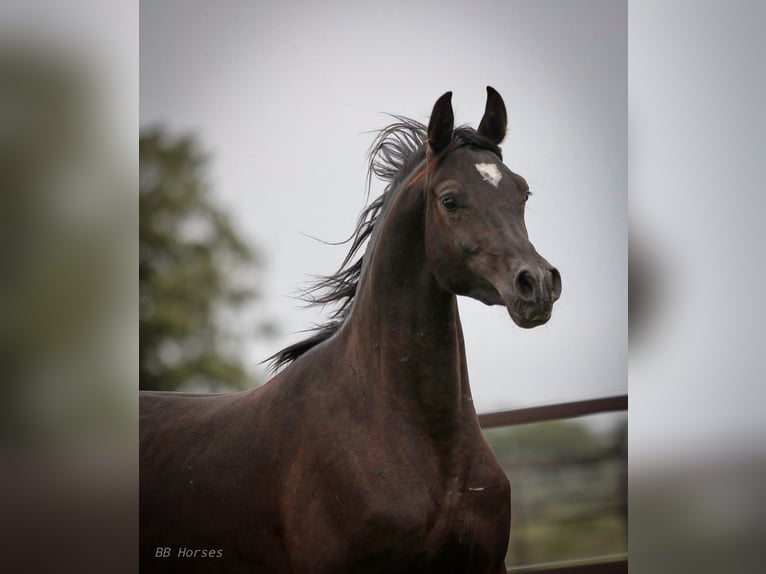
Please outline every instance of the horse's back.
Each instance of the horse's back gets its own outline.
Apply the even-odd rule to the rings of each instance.
[[[176,427],[180,433],[185,423],[200,422],[214,415],[217,405],[222,399],[234,395],[222,395],[156,391],[140,391],[139,396],[139,435],[142,442],[156,436],[158,432]]]
[[[278,511],[273,502],[278,499],[275,460],[268,456],[267,437],[259,437],[259,391],[248,391],[224,395],[196,395],[184,393],[142,392],[140,396],[140,517],[142,570],[164,572],[180,569],[184,571],[237,572],[246,570],[244,564],[261,564],[261,571],[281,571],[281,541],[276,533]],[[171,549],[167,557],[157,555],[158,549]],[[269,556],[269,564],[260,562],[262,556]]]
[[[266,475],[258,473],[260,455],[267,449],[268,438],[260,435],[258,429],[264,425],[259,423],[257,393],[248,392],[216,395],[198,395],[187,393],[145,392],[140,393],[139,412],[140,457],[142,476],[142,492],[160,482],[184,480],[186,484],[214,484],[221,481],[221,473],[231,477],[255,479]],[[259,445],[264,446],[259,453]]]

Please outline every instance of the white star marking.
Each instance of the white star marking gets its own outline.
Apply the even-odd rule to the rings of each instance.
[[[477,170],[484,180],[491,184],[493,187],[497,188],[502,177],[502,175],[496,164],[492,163],[481,163],[479,164],[474,164]]]

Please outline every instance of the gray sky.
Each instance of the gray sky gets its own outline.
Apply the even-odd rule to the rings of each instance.
[[[221,204],[232,212],[237,225],[267,257],[264,313],[278,321],[283,337],[246,346],[247,361],[258,371],[256,364],[323,318],[289,297],[313,275],[335,271],[347,248],[328,247],[302,234],[336,242],[349,236],[364,201],[365,155],[375,130],[389,122],[381,112],[395,113],[425,121],[437,97],[451,89],[457,124],[479,125],[488,83],[504,95],[510,128],[503,146],[506,165],[526,178],[534,192],[525,215],[530,236],[538,251],[562,272],[563,291],[549,324],[530,331],[515,327],[504,309],[460,299],[474,399],[479,412],[623,393],[627,391],[627,2],[614,0],[467,2],[259,2],[156,0],[141,5],[141,126],[159,122],[176,132],[197,134],[210,156],[210,182]]]

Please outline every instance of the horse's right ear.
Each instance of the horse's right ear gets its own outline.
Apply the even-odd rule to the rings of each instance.
[[[454,124],[454,116],[451,102],[452,92],[450,91],[444,94],[436,101],[429,121],[427,139],[427,155],[429,158],[437,154],[447,147],[451,141]]]
[[[507,115],[505,105],[501,96],[493,87],[487,86],[487,97],[485,111],[477,131],[481,135],[489,139],[493,144],[497,145],[501,143],[505,136],[507,128]]]

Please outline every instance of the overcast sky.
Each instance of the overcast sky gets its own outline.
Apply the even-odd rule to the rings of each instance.
[[[348,236],[365,201],[366,152],[376,130],[388,123],[383,111],[426,121],[436,98],[452,89],[456,122],[477,126],[483,112],[486,84],[495,87],[506,100],[510,128],[503,146],[505,163],[529,182],[532,192],[526,217],[530,238],[540,253],[561,271],[564,289],[548,324],[530,331],[515,327],[504,309],[460,299],[474,399],[479,412],[625,393],[627,389],[627,1],[604,0],[428,2],[270,2],[155,0],[141,4],[141,125],[162,124],[176,133],[196,134],[210,158],[209,180],[219,202],[232,213],[236,225],[266,255],[265,309],[257,310],[278,322],[282,337],[245,346],[247,362],[257,371],[257,362],[294,340],[322,317],[290,298],[313,275],[335,271],[347,248],[323,245],[304,234],[335,242]]]

